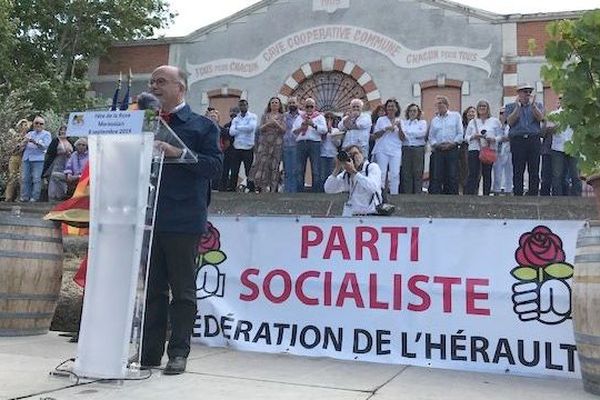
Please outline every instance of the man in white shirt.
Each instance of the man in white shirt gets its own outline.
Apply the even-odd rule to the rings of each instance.
[[[353,145],[357,145],[366,159],[368,157],[369,143],[369,139],[372,122],[370,115],[367,113],[363,112],[364,104],[362,100],[358,99],[353,99],[350,103],[351,112],[342,119],[338,125],[338,130],[345,132],[344,139],[342,145],[344,149]]]
[[[320,160],[321,136],[327,133],[327,126],[326,121],[323,115],[317,111],[315,99],[307,98],[304,104],[304,111],[297,116],[293,124],[292,131],[296,136],[297,146],[297,174],[299,191],[304,189],[305,174],[307,161],[310,158],[312,177],[312,192],[318,192],[318,185],[320,174]]]
[[[551,148],[552,184],[552,196],[564,196],[568,195],[575,196],[581,196],[582,187],[577,164],[577,158],[569,155],[565,151],[565,143],[571,140],[574,132],[570,126],[560,132],[556,132],[556,127],[553,122],[548,122],[546,128],[553,136]],[[560,104],[557,110],[548,115],[558,114],[563,110]],[[559,96],[559,102],[563,99]]]
[[[429,193],[434,194],[458,194],[458,144],[462,142],[463,136],[462,118],[460,113],[453,111],[449,111],[449,99],[445,96],[436,96],[436,107],[438,111],[431,121],[429,132],[429,140],[434,152],[434,175],[430,187]]]
[[[336,164],[332,173],[325,182],[324,189],[326,193],[334,193],[349,192],[349,197],[344,207],[342,216],[377,214],[376,206],[382,202],[381,183],[381,170],[377,164],[368,162],[362,154],[361,150],[358,146],[355,145],[345,148],[345,153],[340,152],[336,160]]]
[[[254,184],[248,176],[253,160],[253,151],[255,144],[257,124],[257,116],[253,113],[248,111],[248,101],[242,98],[238,103],[240,112],[232,121],[228,134],[234,138],[233,146],[231,175],[228,187],[228,191],[235,191],[237,186],[239,172],[241,164],[243,161],[245,173],[247,177],[247,187],[250,191],[254,191]]]

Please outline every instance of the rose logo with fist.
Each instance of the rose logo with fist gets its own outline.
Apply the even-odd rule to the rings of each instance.
[[[519,281],[512,285],[513,294],[512,298],[514,311],[522,321],[531,321],[536,320],[545,324],[559,324],[571,317],[571,288],[567,280],[573,276],[573,266],[565,262],[565,253],[562,247],[562,241],[559,236],[551,231],[548,227],[540,225],[520,236],[518,248],[515,253],[515,259],[518,265],[511,270],[511,275]]]
[[[223,297],[224,293],[225,279],[225,274],[220,272],[218,265],[224,262],[227,258],[226,254],[220,250],[221,245],[220,240],[220,232],[209,222],[207,222],[207,232],[201,236],[198,245],[198,256],[196,260],[196,275],[197,299],[202,299],[214,296],[219,297]]]

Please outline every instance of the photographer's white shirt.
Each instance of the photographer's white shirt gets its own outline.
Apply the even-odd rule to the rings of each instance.
[[[358,214],[376,214],[376,207],[381,201],[381,170],[377,164],[365,161],[362,168],[358,173],[351,177],[345,170],[336,176],[330,175],[324,183],[324,191],[327,193],[334,193],[349,192],[349,197],[344,206],[343,212],[342,216],[350,216]],[[366,172],[368,167],[368,177]]]

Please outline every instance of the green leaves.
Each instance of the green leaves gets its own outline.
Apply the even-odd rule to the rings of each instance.
[[[520,266],[513,268],[510,272],[514,278],[520,281],[542,281],[553,278],[558,279],[568,279],[572,277],[573,273],[573,268],[570,264],[564,263],[554,263],[542,268],[527,266]]]
[[[552,39],[546,44],[545,53],[548,64],[542,67],[541,72],[543,79],[550,83],[555,92],[562,94],[562,106],[563,110],[556,118],[559,132],[569,127],[573,129],[574,135],[571,143],[567,143],[566,150],[569,154],[579,157],[580,161],[579,166],[583,174],[588,176],[600,172],[600,9],[595,9],[584,13],[580,19],[556,21],[548,24],[546,30]]]
[[[221,263],[227,259],[226,254],[219,250],[213,250],[199,256],[200,260],[199,265],[209,264],[213,265],[217,265]]]
[[[561,279],[567,279],[573,277],[573,268],[571,265],[564,263],[555,263],[550,265],[549,265],[544,268],[544,273],[554,278]]]
[[[521,281],[532,281],[536,279],[538,274],[538,268],[523,266],[525,267],[517,267],[513,268],[510,272],[513,277]]]
[[[30,99],[36,112],[52,109],[59,112],[85,108],[95,105],[85,96],[90,87],[85,77],[91,59],[104,55],[108,47],[114,42],[151,37],[156,30],[167,26],[173,20],[166,0],[67,0],[61,1],[39,0],[0,0],[0,53],[5,56],[0,58],[0,83],[7,82],[5,90],[0,89],[0,95],[6,95],[9,90],[21,88],[26,92],[26,98]]]

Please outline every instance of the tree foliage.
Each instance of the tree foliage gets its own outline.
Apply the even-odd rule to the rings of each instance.
[[[31,108],[31,104],[24,98],[24,94],[17,90],[12,90],[8,96],[0,96],[0,183],[6,182],[8,171],[8,162],[14,148],[23,139],[14,130],[19,119],[31,117],[27,114]]]
[[[51,109],[58,111],[87,107],[91,100],[85,97],[90,84],[84,79],[90,59],[103,55],[112,42],[152,37],[157,30],[166,26],[171,22],[174,15],[169,12],[168,3],[164,0],[0,0],[0,46],[3,53],[12,55],[9,59],[0,61],[8,64],[0,73],[0,83],[4,82],[9,90],[19,89],[24,91],[26,98],[30,99],[36,111]],[[6,36],[13,37],[12,42],[3,43]],[[5,14],[11,17],[5,19]]]
[[[600,173],[600,9],[585,12],[580,19],[556,21],[549,24],[546,29],[552,38],[546,45],[545,54],[548,64],[542,67],[542,74],[545,80],[549,81],[556,92],[562,95],[562,102],[563,112],[551,117],[558,123],[559,129],[569,126],[575,131],[571,142],[566,144],[566,151],[570,154],[580,157],[582,172],[587,175]]]

